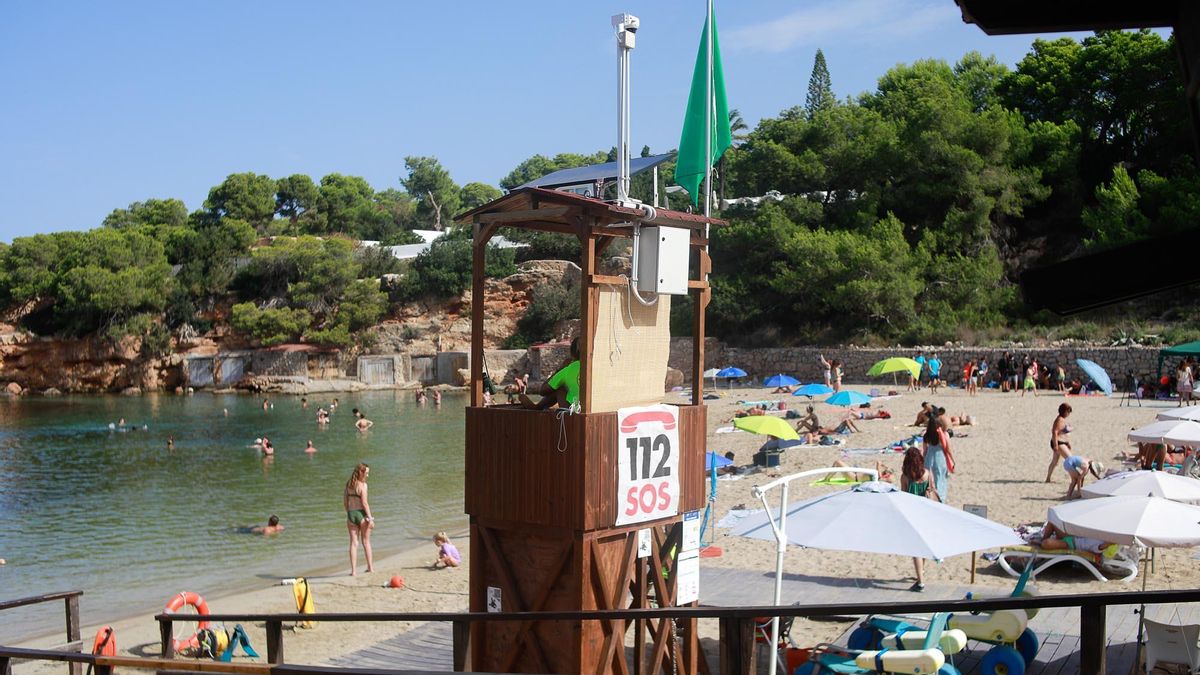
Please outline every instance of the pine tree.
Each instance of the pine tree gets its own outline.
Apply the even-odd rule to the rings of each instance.
[[[806,102],[806,112],[810,118],[819,111],[830,108],[836,104],[836,99],[832,90],[831,81],[825,58],[822,51],[818,49],[815,56],[814,65],[810,77]]]

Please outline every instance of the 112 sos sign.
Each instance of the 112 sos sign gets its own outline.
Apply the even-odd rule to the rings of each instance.
[[[618,409],[618,448],[617,513],[616,526],[648,521],[676,515],[679,509],[679,465],[678,410],[676,406],[656,405],[657,406]]]

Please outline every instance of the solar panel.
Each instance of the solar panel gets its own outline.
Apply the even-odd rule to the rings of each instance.
[[[533,187],[552,189],[570,186],[594,186],[615,181],[618,173],[617,161],[560,170],[518,186],[522,188]],[[672,152],[648,157],[631,158],[630,163],[630,177],[639,174],[672,159],[676,154]],[[588,196],[598,196],[593,193]]]

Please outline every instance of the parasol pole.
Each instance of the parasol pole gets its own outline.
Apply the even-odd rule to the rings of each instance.
[[[768,515],[768,519],[777,542],[776,559],[776,569],[773,602],[775,606],[780,606],[782,595],[782,579],[784,560],[787,544],[786,526],[787,512],[787,502],[790,482],[797,479],[834,473],[869,474],[876,482],[879,478],[877,470],[852,467],[833,467],[804,471],[779,478],[763,486],[754,486],[751,493],[760,499]],[[772,619],[770,651],[770,665],[768,673],[775,675],[778,663],[779,617],[775,615]],[[778,523],[771,517],[766,492],[777,486],[782,486]]]

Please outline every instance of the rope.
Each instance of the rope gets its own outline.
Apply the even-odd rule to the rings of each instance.
[[[559,453],[564,453],[567,449],[566,416],[578,411],[576,410],[577,402],[569,408],[556,410],[555,414],[559,423],[559,434],[556,449]]]

